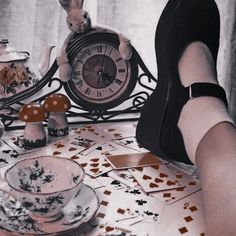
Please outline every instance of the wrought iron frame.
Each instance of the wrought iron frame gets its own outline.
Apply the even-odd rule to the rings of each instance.
[[[81,106],[76,104],[72,100],[72,109],[67,112],[67,115],[70,125],[79,124],[112,122],[131,121],[138,120],[138,114],[141,108],[144,104],[146,100],[154,90],[153,86],[149,86],[152,82],[157,83],[157,79],[153,76],[146,66],[141,57],[134,47],[132,47],[133,53],[133,60],[137,63],[138,69],[138,73],[136,85],[139,84],[143,90],[135,93],[135,88],[126,101],[131,102],[128,106],[121,110],[117,108],[102,110],[88,110]],[[2,112],[0,117],[5,127],[5,130],[15,130],[24,128],[24,125],[16,125],[15,123],[18,119],[19,106],[20,107],[25,104],[24,100],[33,96],[32,102],[37,102],[41,103],[48,95],[58,92],[68,84],[61,81],[59,78],[53,77],[58,69],[57,61],[55,60],[49,70],[41,80],[31,87],[10,97],[0,99],[0,111],[8,111],[7,114]],[[67,51],[69,59],[74,57],[78,48],[85,41],[80,38],[85,39],[87,35],[77,36],[77,40],[73,43],[69,44]],[[102,29],[95,29],[90,33],[94,34],[99,33],[106,37],[106,34],[115,34],[118,40],[118,36],[116,33]],[[35,94],[45,87],[53,88],[51,91],[45,94],[35,97]],[[74,94],[68,94],[70,99]],[[47,126],[47,121],[45,121],[43,125]]]

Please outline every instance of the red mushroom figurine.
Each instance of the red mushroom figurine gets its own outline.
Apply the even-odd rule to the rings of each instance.
[[[66,111],[67,111],[71,108],[71,104],[69,99],[68,98],[68,97],[63,94],[57,93],[59,94],[53,94],[49,96],[45,99],[44,106],[47,111],[50,112],[48,123],[48,134],[55,137],[63,136],[68,135],[69,130],[67,117],[66,115]]]
[[[19,113],[19,119],[25,122],[24,139],[24,147],[25,149],[29,149],[38,148],[46,145],[47,141],[46,137],[46,133],[42,121],[46,119],[48,116],[47,112],[44,107],[39,104],[35,103],[30,103],[32,104],[27,104],[22,107]]]

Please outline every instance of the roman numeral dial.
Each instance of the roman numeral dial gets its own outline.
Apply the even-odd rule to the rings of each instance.
[[[105,41],[104,42],[96,43],[87,43],[76,55],[76,57],[73,61],[72,79],[68,82],[74,95],[78,98],[78,103],[85,107],[97,109],[105,109],[116,106],[117,104],[121,103],[121,100],[126,98],[133,88],[136,81],[132,77],[132,66],[130,62],[123,60],[118,49],[118,44]]]

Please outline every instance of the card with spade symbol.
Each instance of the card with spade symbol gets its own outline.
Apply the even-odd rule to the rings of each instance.
[[[118,155],[122,153],[131,153],[135,151],[126,148],[115,143],[111,142],[107,142],[105,143],[99,143],[94,145],[89,149],[87,149],[81,152],[77,155],[73,157],[72,158],[80,164],[84,169],[86,174],[87,174],[93,177],[96,177],[101,175],[112,170],[113,168],[110,162],[108,162],[106,158],[110,156],[110,155],[114,156]]]
[[[96,216],[100,223],[106,221],[106,219],[112,219],[113,222],[117,223],[121,223],[124,225],[130,226],[141,223],[145,222],[156,223],[160,222],[163,211],[163,204],[156,199],[151,197],[147,196],[140,191],[138,192],[126,191],[126,188],[116,189],[108,187],[103,187],[105,188],[100,188],[96,190],[100,203],[100,207],[97,212]]]
[[[56,141],[50,143],[43,147],[44,148],[37,149],[37,152],[28,153],[24,154],[25,158],[26,156],[35,157],[45,155],[49,155],[66,158],[71,158],[77,154],[84,151],[85,150],[87,150],[95,144],[95,142],[91,140],[79,140],[76,135],[71,136],[71,135],[62,138]]]
[[[138,142],[137,141],[135,136],[130,137],[120,138],[113,141],[127,148],[129,148],[137,152],[148,152],[148,150],[140,146]]]
[[[21,154],[26,153],[33,152],[37,149],[28,150],[24,149],[24,137],[23,135],[24,131],[22,130],[18,131],[11,131],[5,132],[2,138],[4,142],[18,153]]]
[[[1,167],[7,164],[12,163],[18,160],[20,160],[21,157],[19,153],[7,145],[8,144],[2,143],[0,147],[0,151],[1,155],[0,156],[0,167]]]

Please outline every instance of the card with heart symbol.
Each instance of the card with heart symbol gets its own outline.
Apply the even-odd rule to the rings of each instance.
[[[171,171],[167,166],[168,165],[152,165],[154,166],[146,167],[138,167],[130,169],[131,174],[134,176],[144,191],[147,193],[172,189],[175,189],[183,186],[182,184],[178,182],[178,179]]]
[[[106,157],[111,155],[112,154],[116,155],[120,153],[126,153],[133,152],[133,151],[112,142],[108,142],[102,143],[101,142],[94,145],[90,148],[80,152],[79,154],[72,157],[72,159],[78,162],[84,169],[86,174],[87,174],[93,177],[96,177],[112,170],[113,170],[113,168],[110,163],[106,160]]]

